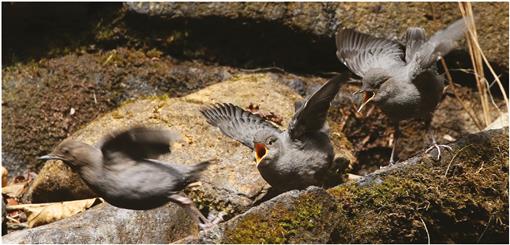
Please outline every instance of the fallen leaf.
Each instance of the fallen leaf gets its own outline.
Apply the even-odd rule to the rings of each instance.
[[[248,111],[256,115],[258,115],[264,119],[272,122],[280,126],[282,126],[283,119],[281,116],[277,115],[273,112],[265,112],[260,110],[260,106],[252,103],[251,102],[247,108]]]
[[[8,177],[8,170],[4,167],[2,165],[2,187],[5,187],[7,185]]]
[[[6,186],[2,187],[2,194],[6,195],[10,197],[14,197],[16,198],[21,197],[24,192],[28,182],[23,182],[19,183],[13,184]]]
[[[18,205],[19,203],[17,199],[15,198],[8,197],[7,199],[6,197],[7,203],[7,205]]]
[[[7,210],[14,210],[19,209],[24,211],[28,215],[27,219],[28,227],[30,228],[46,224],[60,220],[74,215],[84,211],[85,210],[104,201],[99,198],[92,198],[90,199],[51,203],[27,204],[16,205],[12,206],[7,206]]]

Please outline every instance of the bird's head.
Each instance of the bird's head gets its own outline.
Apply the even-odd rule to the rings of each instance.
[[[254,149],[255,159],[258,167],[263,167],[268,165],[276,160],[279,156],[281,144],[279,137],[273,133],[265,132],[260,132],[255,135],[253,143],[254,143]]]
[[[358,109],[358,112],[362,110],[369,102],[373,101],[376,96],[379,92],[380,89],[383,84],[390,80],[391,76],[383,69],[376,68],[368,71],[362,80],[362,85],[361,89],[355,92],[354,95],[362,93],[363,95],[362,99],[361,104]]]
[[[61,160],[72,168],[80,168],[84,166],[88,165],[97,161],[98,154],[97,153],[98,150],[91,146],[85,143],[78,141],[70,139],[66,139],[57,146],[50,154],[42,156],[37,159],[42,160]]]

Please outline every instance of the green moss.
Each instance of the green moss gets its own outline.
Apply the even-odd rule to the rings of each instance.
[[[338,243],[404,243],[427,242],[427,236],[423,222],[427,225],[432,241],[438,243],[454,242],[471,243],[480,241],[493,242],[506,242],[508,231],[508,134],[504,133],[491,137],[471,137],[459,145],[453,153],[444,157],[439,164],[424,158],[422,162],[390,171],[363,185],[352,183],[332,188],[328,192],[336,198],[341,219],[332,240]],[[495,220],[502,221],[497,224]]]
[[[323,201],[323,197],[313,194],[306,194],[301,196],[298,200],[290,204],[278,203],[267,213],[263,212],[259,213],[248,213],[242,217],[237,225],[232,229],[227,228],[226,233],[226,243],[283,243],[296,242],[296,239],[300,239],[299,236],[303,235],[303,230],[307,230],[322,229],[319,224],[323,214],[324,205]]]

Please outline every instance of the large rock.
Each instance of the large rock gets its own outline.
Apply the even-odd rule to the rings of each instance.
[[[128,103],[96,120],[74,134],[73,138],[89,143],[95,143],[103,136],[114,130],[142,124],[147,126],[156,125],[169,128],[180,133],[183,139],[181,143],[175,145],[172,153],[161,157],[163,161],[191,164],[210,159],[216,158],[221,161],[205,171],[201,180],[202,185],[189,190],[201,208],[207,206],[210,210],[223,211],[229,214],[237,213],[246,209],[251,206],[253,201],[261,195],[268,186],[262,178],[256,168],[251,150],[238,142],[225,136],[216,128],[209,125],[199,112],[201,107],[217,102],[228,102],[244,107],[251,103],[260,104],[261,110],[273,112],[283,118],[283,125],[287,125],[294,111],[294,101],[300,98],[294,91],[274,80],[278,77],[264,74],[234,76],[231,80],[218,84],[213,85],[193,94],[180,98],[172,98],[160,97],[143,99]],[[44,167],[39,176],[42,180],[36,179],[35,184],[31,189],[38,192],[32,192],[32,196],[47,201],[59,201],[47,199],[57,197],[61,198],[74,199],[74,193],[66,190],[84,188],[82,183],[77,180],[71,182],[68,178],[78,178],[67,168],[50,168]],[[337,156],[343,158],[348,162],[353,160],[351,154],[346,150],[337,148]],[[55,190],[62,195],[54,195]],[[76,185],[69,187],[69,182]],[[342,133],[337,132],[335,138]],[[45,189],[48,185],[52,189]]]
[[[452,21],[461,17],[458,3],[418,3],[371,3],[367,2],[359,3],[254,3],[164,3],[132,2],[126,4],[135,12],[175,19],[187,18],[192,19],[202,19],[210,17],[220,17],[228,19],[243,21],[250,20],[277,23],[292,29],[312,34],[321,37],[325,36],[332,38],[338,26],[342,26],[350,28],[354,27],[362,31],[371,33],[378,36],[400,37],[410,25],[424,27],[429,34],[443,28]],[[473,3],[474,14],[479,17],[477,21],[477,29],[481,46],[492,61],[500,66],[508,68],[508,32],[502,31],[508,29],[508,3]]]
[[[310,187],[303,191],[294,190],[283,194],[271,200],[251,209],[247,212],[234,218],[223,225],[223,237],[218,241],[222,243],[324,243],[328,242],[335,226],[338,221],[338,215],[335,202],[322,188],[314,187]]]
[[[217,66],[208,66],[192,62],[178,62],[156,51],[144,51],[122,48],[112,50],[81,54],[71,54],[60,57],[6,67],[2,71],[2,142],[2,163],[9,171],[9,175],[14,176],[20,175],[28,169],[37,172],[41,162],[37,161],[37,157],[47,153],[61,141],[94,119],[127,101],[143,96],[168,94],[172,96],[180,96],[185,95],[211,84],[219,82],[229,78],[232,68]]]
[[[15,244],[24,243],[80,243],[84,244],[95,243],[155,243],[159,244],[171,242],[189,235],[198,233],[198,227],[191,219],[182,208],[175,204],[170,204],[159,208],[146,211],[137,211],[117,208],[107,204],[101,204],[85,212],[57,222],[46,225],[14,232],[8,234],[2,237],[2,242]]]

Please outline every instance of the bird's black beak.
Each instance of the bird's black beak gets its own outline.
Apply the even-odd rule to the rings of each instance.
[[[352,94],[354,95],[362,93],[364,94],[362,103],[358,109],[357,112],[360,112],[366,105],[367,104],[371,101],[372,101],[376,94],[375,92],[371,91],[367,91],[363,89],[361,89],[357,91]]]
[[[52,160],[63,160],[61,161],[65,160],[61,157],[55,155],[49,154],[47,155],[46,155],[36,158],[39,160],[45,160],[43,161]]]
[[[259,165],[259,164],[267,154],[268,150],[269,150],[266,146],[265,144],[259,143],[255,143],[255,157],[257,165]]]

